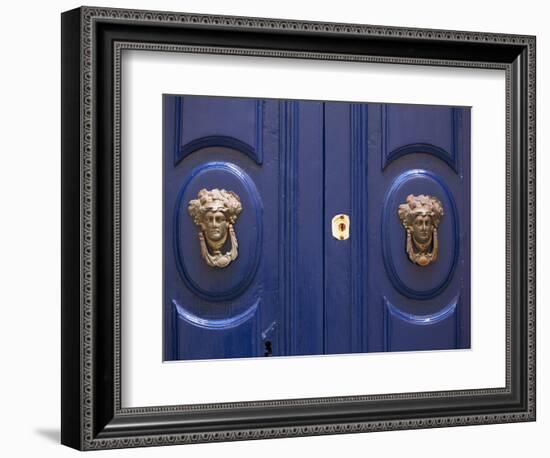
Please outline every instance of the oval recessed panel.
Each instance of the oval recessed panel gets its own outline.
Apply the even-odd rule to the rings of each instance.
[[[262,204],[256,188],[250,177],[241,169],[233,164],[225,162],[210,162],[193,170],[180,190],[176,202],[174,235],[176,264],[181,277],[191,291],[206,299],[217,301],[232,299],[244,292],[254,277],[259,260],[262,231]],[[238,257],[225,267],[221,268],[209,266],[202,257],[199,241],[199,231],[189,214],[187,209],[189,201],[196,199],[199,191],[204,188],[210,190],[216,188],[234,192],[240,197],[242,210],[234,226],[238,244]]]
[[[382,241],[384,264],[390,280],[397,291],[406,296],[415,299],[430,299],[440,294],[450,281],[457,264],[459,245],[459,232],[456,207],[453,197],[444,182],[433,173],[423,170],[411,170],[400,175],[395,179],[386,196],[383,209],[382,224]],[[398,216],[399,205],[406,202],[408,194],[418,195],[422,194],[437,197],[441,202],[445,213],[438,228],[439,252],[437,260],[425,266],[420,266],[410,261],[406,249],[406,233]]]

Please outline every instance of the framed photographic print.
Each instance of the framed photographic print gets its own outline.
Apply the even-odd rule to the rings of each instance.
[[[175,360],[309,355],[470,348],[469,189],[470,107],[463,107],[198,96],[164,95],[163,156],[164,359]]]
[[[535,37],[526,36],[82,7],[62,14],[62,443],[81,450],[525,421],[535,420]]]

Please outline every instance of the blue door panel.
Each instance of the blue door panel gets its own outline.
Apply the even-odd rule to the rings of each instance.
[[[458,297],[436,312],[431,314],[419,315],[403,312],[403,307],[391,303],[384,297],[384,312],[385,316],[384,331],[384,351],[434,350],[460,348],[460,323],[459,318],[460,298]],[[414,341],[414,347],[410,346]]]
[[[368,267],[369,292],[367,302],[368,342],[365,351],[419,350],[448,348],[470,348],[470,308],[470,225],[469,108],[391,106],[372,104],[369,108],[368,201],[371,208],[368,213],[369,240]],[[409,194],[417,196],[422,194],[437,197],[442,203],[444,212],[438,229],[439,241],[439,255],[436,261],[426,266],[421,266],[411,262],[406,252],[407,236],[398,215],[399,204],[405,203]],[[397,155],[388,154],[388,139],[403,150]],[[425,145],[436,145],[439,149],[430,149]],[[439,317],[430,320],[421,317]],[[388,112],[393,121],[388,122]]]
[[[428,151],[446,162],[456,170],[457,146],[457,141],[460,134],[460,122],[456,119],[463,109],[450,107],[441,107],[417,105],[399,105],[385,104],[381,105],[382,139],[382,161],[384,169],[393,160],[403,155],[420,150]]]
[[[278,336],[273,333],[279,329],[280,314],[277,269],[279,246],[278,222],[279,190],[278,174],[279,136],[272,132],[279,123],[279,104],[275,101],[258,101],[261,111],[262,141],[260,147],[266,160],[259,165],[257,144],[251,152],[236,141],[230,142],[222,139],[232,138],[248,144],[253,135],[246,137],[243,132],[257,132],[257,116],[250,116],[250,103],[235,104],[233,99],[164,96],[164,111],[165,122],[164,169],[164,360],[264,356],[266,346],[273,355],[279,353]],[[197,229],[187,211],[188,204],[203,189],[223,188],[238,193],[244,209],[234,226],[238,241],[239,254],[236,260],[222,270],[206,265],[201,256]],[[182,118],[182,110],[192,106],[198,98],[200,108],[194,107],[203,116],[219,119],[219,113],[232,114],[231,119],[238,119],[233,129],[215,130],[209,141],[186,155],[180,155],[188,139],[204,138],[206,132],[193,123],[179,125],[175,120]],[[187,138],[182,137],[181,132],[186,132]]]
[[[164,96],[164,360],[175,360],[445,349],[470,347],[470,116],[469,108],[194,96]],[[187,208],[202,190],[218,188],[237,193],[243,208],[233,226],[238,245],[238,256],[223,268],[209,266],[201,254],[199,231]],[[410,195],[436,196],[444,210],[437,231],[439,249],[437,259],[425,266],[411,262],[406,250],[408,238],[397,211]],[[346,241],[333,238],[331,220],[337,213],[350,216],[350,236]]]
[[[263,116],[265,102],[259,99],[246,99],[219,97],[207,97],[187,96],[185,97],[173,97],[173,101],[177,106],[175,110],[176,140],[177,149],[175,160],[179,161],[196,150],[210,146],[229,146],[247,154],[260,165],[263,159],[262,136],[264,128]]]
[[[176,333],[184,337],[177,340],[174,350],[173,360],[184,359],[211,359],[213,354],[218,358],[245,357],[260,356],[262,351],[262,342],[258,335],[261,328],[260,311],[261,302],[259,300],[247,309],[228,318],[208,319],[198,315],[194,315],[174,300],[173,305],[173,324],[177,326]],[[190,358],[190,343],[193,348],[192,358]]]
[[[280,166],[281,182],[281,219],[280,286],[284,311],[286,315],[283,340],[285,344],[285,353],[291,355],[323,354],[323,275],[321,254],[323,250],[323,165],[323,102],[286,101],[281,103],[281,135],[282,153]]]
[[[187,96],[183,97],[165,96],[165,105],[165,124],[165,218],[165,359],[193,359],[295,354],[318,354],[323,352],[323,300],[322,271],[309,268],[322,251],[323,196],[309,191],[323,186],[323,168],[323,104],[317,102],[257,101]],[[240,197],[244,210],[234,226],[240,245],[238,259],[223,269],[214,269],[203,262],[197,240],[197,231],[187,212],[187,204],[202,189],[222,188],[236,192]],[[186,110],[194,111],[203,122],[192,121]],[[246,147],[253,137],[257,141],[253,150]],[[204,128],[205,119],[212,119],[208,130]]]
[[[366,224],[368,208],[367,181],[367,153],[368,149],[367,104],[325,103],[325,226],[325,247],[324,258],[325,280],[325,354],[362,352],[363,340],[367,335],[365,311],[367,286],[366,270],[367,242],[367,229]],[[350,237],[346,240],[338,240],[333,237],[331,223],[333,216],[339,214],[347,214],[350,218]]]

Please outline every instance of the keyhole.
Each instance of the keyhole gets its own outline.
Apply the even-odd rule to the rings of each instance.
[[[267,357],[271,356],[272,354],[272,343],[270,340],[266,340],[268,341],[265,341],[265,349],[264,356]]]
[[[332,235],[335,239],[340,240],[345,240],[349,238],[350,221],[348,216],[344,214],[337,214],[332,218],[331,223]]]

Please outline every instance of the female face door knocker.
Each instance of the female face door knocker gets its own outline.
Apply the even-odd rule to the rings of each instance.
[[[442,205],[439,199],[433,196],[421,195],[416,196],[411,194],[407,197],[406,203],[399,205],[398,214],[400,219],[407,233],[406,250],[410,261],[421,266],[426,266],[432,262],[436,261],[438,254],[438,234],[437,229],[439,225],[441,218],[444,214]]]
[[[209,190],[201,189],[198,194],[198,198],[190,201],[188,207],[188,211],[194,222],[199,228],[199,240],[201,255],[208,265],[212,267],[224,268],[238,257],[238,244],[233,226],[242,210],[240,199],[234,192],[223,189],[215,189]],[[227,239],[229,233],[231,249],[225,253],[221,251]]]

